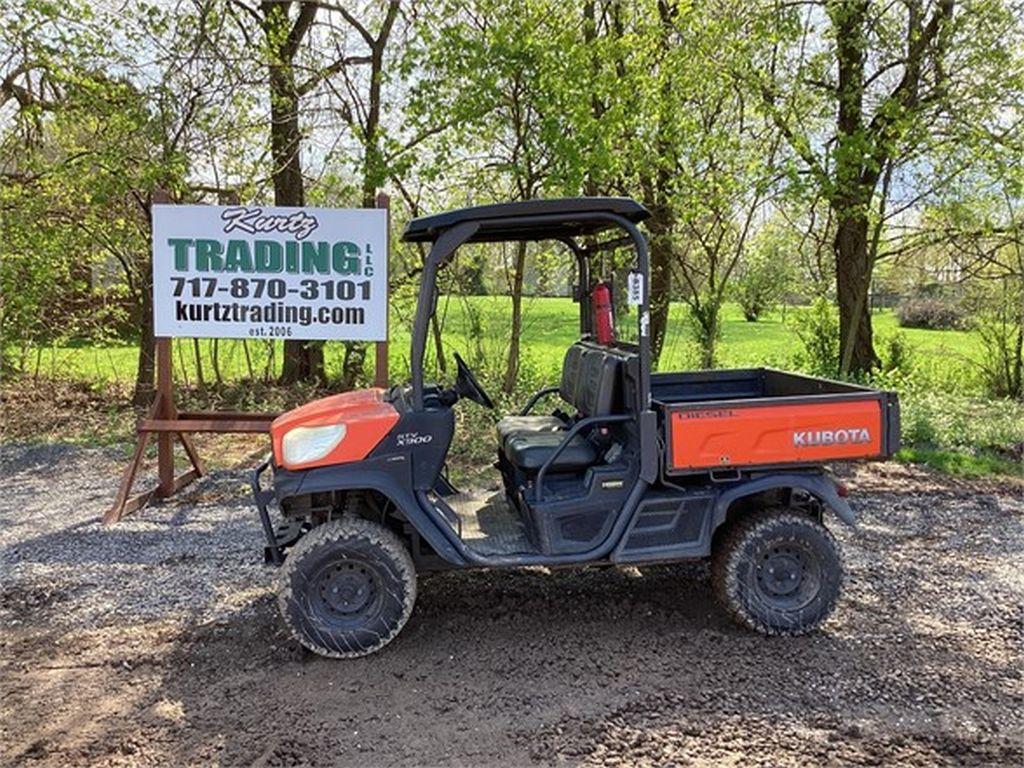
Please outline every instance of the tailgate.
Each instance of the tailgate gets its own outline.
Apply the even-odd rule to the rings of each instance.
[[[816,464],[832,460],[869,458],[892,455],[898,447],[898,408],[895,396],[881,391],[861,394],[824,395],[815,397],[767,398],[748,401],[667,405],[667,466],[669,473],[704,469],[758,465]]]

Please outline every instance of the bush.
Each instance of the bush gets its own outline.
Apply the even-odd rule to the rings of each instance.
[[[880,338],[880,355],[883,372],[900,372],[910,375],[916,367],[916,356],[904,333],[896,332]]]
[[[1005,279],[997,283],[977,286],[970,296],[969,302],[975,326],[981,341],[983,354],[979,367],[988,394],[993,397],[1006,397],[1024,399],[1024,290],[1019,281]]]
[[[832,303],[826,297],[817,297],[808,309],[797,314],[794,329],[800,340],[802,348],[793,355],[793,365],[798,369],[813,375],[835,377],[839,369],[839,342],[840,334],[838,313]]]
[[[938,330],[947,330],[962,329],[966,325],[964,311],[959,302],[949,299],[934,297],[924,297],[921,296],[905,300],[899,304],[896,311],[899,323],[902,327]]]
[[[755,322],[766,313],[778,305],[790,282],[790,270],[785,260],[773,253],[768,256],[760,255],[749,257],[741,264],[735,286],[735,297],[743,312],[745,319],[749,322]]]

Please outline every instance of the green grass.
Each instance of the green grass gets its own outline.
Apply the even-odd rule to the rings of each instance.
[[[1024,403],[985,400],[974,364],[982,348],[973,332],[899,329],[893,313],[885,311],[872,315],[879,351],[885,348],[884,340],[899,331],[910,353],[911,369],[883,377],[883,386],[897,388],[902,399],[904,450],[900,455],[903,460],[919,462],[959,475],[1022,474],[1020,462],[1014,460],[1024,442]],[[275,380],[282,356],[281,343],[221,341],[217,344],[224,387],[196,391],[197,370],[192,339],[174,342],[175,377],[185,387],[182,396],[213,400],[198,404],[216,408],[221,402],[249,410],[276,396],[275,407],[289,407],[285,399],[310,396],[308,392],[258,384]],[[438,307],[446,356],[456,350],[472,365],[493,394],[497,393],[508,349],[510,300],[506,297],[442,297]],[[517,407],[529,392],[558,380],[565,349],[578,337],[578,307],[566,298],[526,298],[524,304],[522,359],[517,392],[497,398],[502,413]],[[797,331],[804,309],[794,308],[772,313],[755,324],[745,321],[737,305],[725,306],[717,359],[720,367],[768,366],[790,367],[801,344]],[[123,393],[134,377],[138,349],[131,345],[109,346],[71,345],[44,349],[27,357],[27,370],[31,374],[37,364],[42,377],[77,380],[103,392],[113,382]],[[672,304],[661,370],[694,368],[697,357],[683,305]],[[409,300],[394,300],[391,310],[390,361],[392,380],[403,381],[409,376],[409,350],[413,307]],[[327,343],[325,359],[329,379],[338,378],[345,349],[340,342]],[[214,383],[211,340],[199,341],[205,383]],[[431,343],[427,343],[427,376],[449,381],[452,373],[438,374]],[[461,427],[473,433],[488,429],[487,414]],[[634,327],[632,314],[620,319],[620,328]]]
[[[910,447],[901,449],[895,457],[900,461],[910,463],[923,464],[937,470],[953,475],[968,478],[978,478],[996,475],[1004,475],[1024,477],[1024,465],[1020,462],[1012,461],[988,454],[974,455],[957,451]]]
[[[508,346],[510,301],[507,297],[442,297],[438,309],[446,349],[459,351],[468,361],[494,375],[502,369]],[[796,331],[802,311],[799,307],[772,313],[756,323],[745,322],[737,305],[725,305],[718,361],[721,368],[764,365],[787,367],[800,343]],[[528,298],[524,301],[523,350],[523,373],[528,385],[557,378],[564,351],[578,336],[577,305],[564,298]],[[874,328],[880,340],[900,330],[927,377],[941,384],[955,382],[958,389],[974,387],[971,363],[980,352],[976,337],[970,332],[899,329],[893,313],[884,311],[874,315]],[[41,374],[102,383],[115,381],[124,383],[132,381],[137,360],[137,348],[130,345],[102,346],[54,346],[30,353],[25,362],[30,373],[38,365]],[[673,303],[660,368],[664,370],[692,368],[698,353],[689,333],[685,305]],[[391,315],[390,366],[396,378],[408,376],[412,306],[407,303],[395,303]],[[218,343],[221,374],[226,379],[242,379],[250,376],[242,341],[223,340]],[[178,380],[196,383],[197,369],[191,340],[175,341],[174,362]],[[253,371],[258,379],[268,367],[270,346],[263,342],[247,343]],[[340,370],[344,347],[338,342],[330,342],[325,353],[328,376],[336,376]],[[200,340],[200,354],[206,382],[213,381],[212,341]],[[274,345],[270,378],[281,363],[281,342]],[[632,325],[633,315],[620,319],[620,326]],[[428,365],[432,367],[433,347],[428,344]]]

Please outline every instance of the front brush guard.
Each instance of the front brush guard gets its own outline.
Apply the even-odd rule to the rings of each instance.
[[[261,475],[271,466],[269,457],[252,472],[250,482],[254,500],[267,541],[264,551],[264,559],[266,563],[278,566],[284,562],[284,549],[297,541],[303,533],[301,522],[285,520],[275,527],[271,522],[268,506],[276,498],[273,490],[269,489],[264,490],[261,486]]]

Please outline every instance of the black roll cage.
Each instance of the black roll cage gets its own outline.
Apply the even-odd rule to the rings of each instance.
[[[429,321],[434,310],[437,273],[459,247],[471,241],[511,242],[553,240],[564,244],[574,253],[579,271],[581,329],[590,328],[589,300],[584,295],[589,284],[589,258],[593,253],[632,244],[641,281],[640,301],[637,309],[639,368],[636,414],[650,410],[651,399],[650,381],[651,369],[651,354],[649,332],[649,253],[647,241],[634,222],[624,216],[608,211],[572,211],[561,213],[509,216],[463,221],[443,230],[434,241],[424,263],[411,344],[412,409],[419,411],[424,410],[424,374],[423,367]],[[624,231],[626,236],[586,247],[582,246],[571,236],[553,236],[530,231],[566,221],[596,223],[607,223]],[[499,236],[488,238],[488,232]]]

